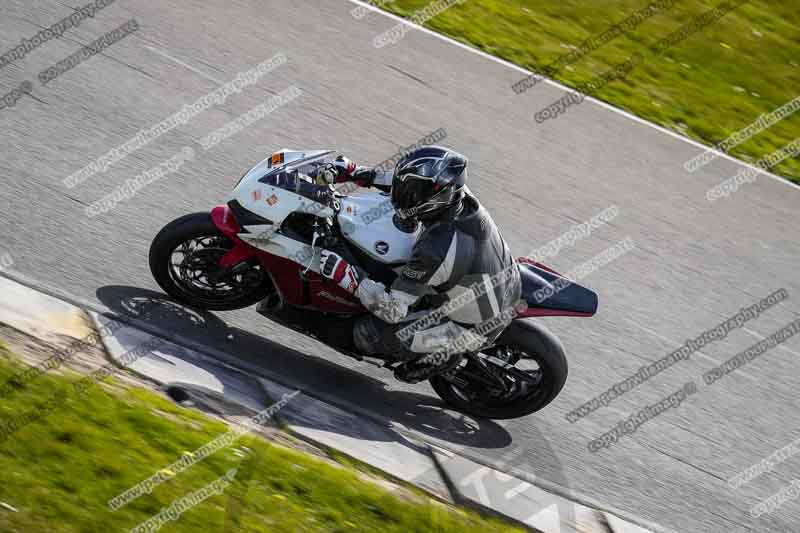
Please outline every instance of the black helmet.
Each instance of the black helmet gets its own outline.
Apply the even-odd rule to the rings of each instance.
[[[467,158],[458,153],[439,146],[425,146],[410,152],[397,163],[392,182],[392,204],[399,215],[403,218],[414,218],[424,220],[434,218],[450,207],[459,204],[464,196],[464,188],[467,177]]]

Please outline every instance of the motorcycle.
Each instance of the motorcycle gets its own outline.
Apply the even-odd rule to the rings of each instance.
[[[355,297],[319,273],[319,252],[328,248],[367,271],[371,278],[389,286],[407,260],[422,227],[395,214],[386,184],[367,189],[348,182],[337,188],[319,178],[330,168],[336,152],[330,150],[300,151],[282,149],[256,164],[241,177],[225,203],[207,212],[188,214],[169,223],[154,237],[149,254],[150,270],[161,288],[182,304],[206,310],[234,310],[257,304],[258,313],[298,332],[321,340],[316,324],[370,313]],[[448,405],[461,412],[494,419],[517,418],[542,409],[558,395],[567,379],[567,362],[561,342],[548,329],[528,317],[561,316],[593,316],[597,311],[598,295],[534,260],[521,258],[516,262],[522,279],[522,299],[527,303],[491,345],[465,355],[458,367],[430,378],[429,384]],[[397,364],[390,355],[381,360],[340,349],[343,354],[392,370]]]

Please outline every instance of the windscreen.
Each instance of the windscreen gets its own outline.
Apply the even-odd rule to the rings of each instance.
[[[264,171],[261,163],[266,163],[267,168],[265,173],[259,180],[260,182],[267,183],[284,188],[292,189],[296,185],[294,180],[300,179],[307,182],[313,182],[319,171],[325,165],[332,162],[334,158],[334,151],[313,151],[309,155],[277,164],[271,164],[275,157],[266,159],[252,170],[261,167],[260,171]]]

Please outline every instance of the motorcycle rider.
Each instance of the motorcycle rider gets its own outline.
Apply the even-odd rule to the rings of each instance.
[[[425,146],[410,152],[397,163],[391,183],[391,201],[398,215],[405,220],[422,223],[423,228],[412,250],[411,257],[390,287],[369,278],[367,273],[331,250],[322,250],[320,262],[322,275],[358,297],[372,315],[358,319],[353,328],[353,344],[363,355],[382,356],[402,363],[395,370],[396,377],[403,381],[414,383],[455,368],[462,359],[464,350],[455,349],[457,338],[477,340],[472,349],[492,342],[512,319],[505,313],[519,302],[521,283],[519,273],[510,251],[489,214],[466,187],[468,159],[462,155],[441,146]],[[374,184],[376,173],[340,157],[336,161],[328,179],[335,182],[354,181],[367,187]],[[500,316],[504,317],[501,323],[491,329],[475,327]],[[438,320],[419,320],[426,315]],[[462,296],[465,291],[472,291],[473,295]]]

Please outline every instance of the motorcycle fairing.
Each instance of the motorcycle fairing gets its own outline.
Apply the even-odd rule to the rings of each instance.
[[[405,264],[410,256],[413,247],[421,231],[420,226],[412,233],[406,233],[399,230],[394,225],[393,218],[395,211],[388,196],[371,192],[363,194],[350,195],[341,199],[341,209],[338,215],[338,221],[344,235],[348,240],[371,258],[381,263],[392,265],[398,265]]]
[[[522,289],[521,296],[528,304],[528,308],[521,316],[525,317],[540,316],[592,316],[596,313],[598,305],[598,298],[596,293],[562,276],[553,270],[526,258],[518,258],[518,265],[522,282]],[[537,291],[544,290],[548,288],[553,288],[553,294],[548,298],[538,302],[536,295]],[[563,280],[568,284],[557,290],[554,284],[559,279]]]
[[[240,237],[245,235],[228,206],[218,206],[211,210],[212,221],[223,233],[234,242],[234,247],[220,259],[220,266],[232,266],[245,258],[255,256],[267,270],[281,299],[288,304],[317,311],[341,314],[351,314],[365,311],[359,300],[336,284],[324,278],[317,273],[319,269],[319,247],[310,262],[312,267],[309,271],[305,273],[305,267],[285,257],[247,243]],[[279,235],[279,243],[285,238],[287,245],[296,244],[295,251],[303,251],[302,247],[311,248],[301,243]],[[283,252],[287,251],[278,247],[276,251]]]

